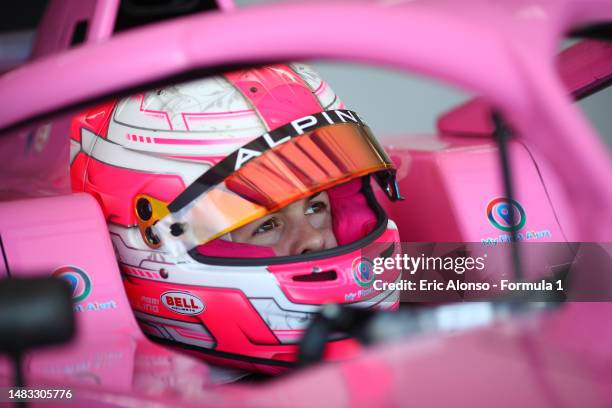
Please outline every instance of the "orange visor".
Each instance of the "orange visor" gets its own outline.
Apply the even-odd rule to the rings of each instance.
[[[395,167],[366,125],[360,120],[329,124],[335,111],[327,111],[328,117],[322,126],[312,126],[312,130],[305,131],[297,120],[283,128],[298,122],[298,126],[293,126],[294,134],[280,132],[282,128],[263,136],[263,144],[252,142],[239,149],[224,163],[220,163],[208,171],[169,206],[171,212],[174,205],[183,200],[182,208],[170,213],[155,225],[155,230],[168,250],[174,253],[185,252],[286,206],[291,203],[355,178],[375,173],[382,188],[393,200],[398,198],[395,181]],[[206,184],[213,179],[224,179],[211,187]],[[190,195],[198,195],[185,204]],[[305,132],[297,134],[301,130]]]

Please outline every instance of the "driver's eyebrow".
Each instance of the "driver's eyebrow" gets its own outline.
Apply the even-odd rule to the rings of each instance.
[[[309,201],[315,198],[319,195],[320,195],[322,191],[320,191],[316,193],[308,198]]]

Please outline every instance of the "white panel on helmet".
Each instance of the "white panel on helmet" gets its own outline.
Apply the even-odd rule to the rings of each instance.
[[[205,163],[186,162],[163,158],[126,149],[119,145],[108,141],[107,139],[99,137],[86,129],[82,129],[81,133],[83,150],[97,160],[116,167],[161,174],[172,174],[181,176],[185,185],[189,185],[211,166]]]
[[[266,128],[256,111],[242,95],[239,90],[223,77],[219,76],[174,85],[126,98],[120,101],[114,111],[109,125],[108,138],[113,142],[130,149],[170,155],[199,156],[226,156],[244,144],[266,132]]]
[[[323,81],[317,72],[313,70],[311,66],[303,63],[291,63],[290,66],[306,83],[318,99],[320,104],[324,110],[336,109],[340,107],[341,101],[327,82]]]
[[[198,123],[194,123],[194,129],[184,122],[183,114],[189,112],[206,114],[213,118],[217,115],[225,115],[231,112],[244,112],[251,111],[250,121],[237,121],[235,125],[231,125],[232,129],[242,129],[260,124],[257,116],[239,90],[223,77],[217,76],[173,85],[123,99],[118,105],[114,114],[115,121],[135,128],[182,131],[209,131],[214,130],[214,124],[209,124],[208,120]]]

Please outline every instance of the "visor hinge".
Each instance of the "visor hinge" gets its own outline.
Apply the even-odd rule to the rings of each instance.
[[[401,194],[397,181],[395,177],[393,177],[386,185],[384,189],[385,192],[389,199],[393,201],[400,201],[405,199]]]

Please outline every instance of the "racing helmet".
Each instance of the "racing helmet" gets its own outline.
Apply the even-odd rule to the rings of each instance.
[[[291,63],[252,68],[160,88],[101,104],[76,115],[71,124],[71,175],[73,190],[90,193],[97,199],[105,215],[130,304],[145,335],[213,362],[256,371],[276,372],[294,364],[300,340],[309,321],[324,303],[344,303],[357,307],[392,310],[398,307],[399,295],[394,291],[374,288],[374,278],[390,283],[399,280],[399,271],[389,270],[373,276],[371,257],[393,256],[400,251],[398,230],[378,203],[373,190],[399,200],[394,166],[360,115],[346,108],[325,81],[306,64]],[[233,241],[232,231],[324,190],[328,195],[336,246],[318,250],[300,249],[295,253],[278,255],[272,247]],[[328,344],[325,357],[332,360],[350,356],[356,347],[353,340],[339,336]]]

